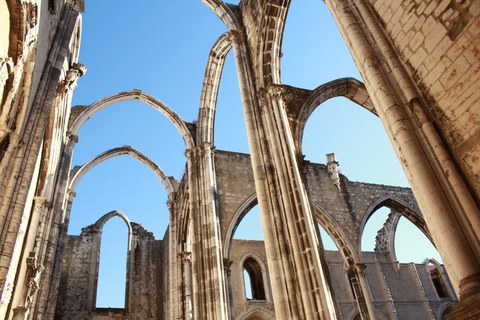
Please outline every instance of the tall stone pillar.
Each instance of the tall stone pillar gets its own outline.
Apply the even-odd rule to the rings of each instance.
[[[192,247],[193,310],[195,319],[201,319],[224,320],[229,319],[227,297],[224,282],[223,258],[219,226],[214,195],[215,186],[213,156],[213,146],[206,144],[199,147],[195,147],[186,151],[188,162],[188,176],[190,199],[190,209],[193,228]]]
[[[254,78],[244,34],[231,32],[249,142],[258,200],[260,210],[274,303],[277,319],[336,319],[336,312],[331,293],[327,283],[319,254],[319,247],[312,212],[300,172],[295,149],[280,86],[271,86],[260,93],[260,99],[254,83]]]
[[[448,154],[445,147],[428,118],[422,96],[418,92],[403,64],[368,4],[363,0],[325,0],[351,52],[372,100],[403,167],[435,243],[461,301],[465,298],[475,295],[479,296],[476,300],[480,302],[480,243],[479,239],[480,223],[480,212]]]
[[[355,264],[354,266],[350,266],[346,271],[348,277],[353,289],[361,317],[364,320],[371,319],[375,319],[375,313],[368,285],[365,278],[365,272],[366,264]]]

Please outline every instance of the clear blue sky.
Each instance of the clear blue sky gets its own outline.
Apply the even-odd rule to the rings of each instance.
[[[74,97],[74,105],[88,105],[106,96],[135,88],[141,89],[166,103],[185,120],[192,121],[197,118],[202,83],[209,51],[220,35],[227,31],[219,19],[199,0],[167,1],[111,1],[87,1],[84,17],[80,61],[87,66],[88,72],[79,82]],[[307,124],[303,142],[303,151],[309,161],[325,164],[325,153],[335,152],[342,171],[350,180],[404,186],[408,184],[379,119],[342,97],[329,101],[316,110]],[[93,223],[104,214],[115,209],[122,211],[133,221],[140,223],[159,238],[163,238],[168,222],[165,190],[154,174],[136,160],[123,156],[109,160],[90,171],[78,185],[71,215],[69,234],[79,234],[81,228]],[[180,179],[185,167],[184,144],[174,127],[159,113],[144,104],[131,101],[110,107],[98,113],[82,127],[74,154],[73,165],[81,165],[106,150],[125,145],[130,145],[150,157],[169,175]],[[283,41],[282,80],[285,84],[310,89],[340,77],[353,77],[361,79],[334,23],[323,1],[313,0],[292,1]],[[230,52],[224,69],[218,101],[215,141],[217,149],[249,153],[233,57]],[[401,251],[412,253],[411,247],[424,247],[414,235],[420,232],[403,222],[399,227],[403,245],[398,246],[397,253],[401,261],[411,260],[420,261],[427,256],[438,258],[430,251],[418,253],[419,257],[403,258]],[[236,238],[261,238],[261,230],[257,214],[246,215],[250,225],[258,225],[256,234],[246,233],[240,225],[237,231]],[[126,229],[118,218],[106,224],[104,243],[108,243],[110,235],[126,234]],[[372,249],[375,236],[385,217],[380,214],[371,219],[368,234],[370,243],[365,242],[365,247]],[[104,298],[118,290],[107,284],[107,290],[98,296]],[[115,306],[115,302],[105,298],[98,306]],[[127,242],[116,238],[115,243]],[[326,248],[333,248],[326,240]],[[405,242],[413,239],[413,244]]]

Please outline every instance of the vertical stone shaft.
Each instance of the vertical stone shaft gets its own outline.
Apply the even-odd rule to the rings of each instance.
[[[258,200],[260,209],[266,249],[271,277],[272,293],[275,305],[277,319],[336,319],[335,309],[329,288],[326,281],[320,258],[313,217],[305,189],[298,167],[295,149],[282,98],[276,87],[264,93],[262,104],[258,101],[248,56],[248,48],[238,40],[233,43],[249,142]]]
[[[478,276],[480,269],[477,236],[471,237],[472,232],[478,230],[476,221],[479,215],[478,208],[469,201],[463,189],[456,191],[445,185],[455,180],[454,184],[460,183],[456,177],[448,178],[447,167],[440,168],[445,163],[445,153],[432,150],[442,148],[434,145],[440,143],[432,133],[428,139],[422,130],[418,130],[418,121],[409,108],[420,109],[418,104],[410,105],[410,96],[413,90],[407,81],[409,77],[389,41],[385,40],[385,35],[378,31],[378,21],[363,0],[359,1],[343,0],[325,0],[329,7],[350,50],[368,89],[373,103],[401,162],[436,245],[443,259],[457,293],[461,294],[478,287]],[[473,225],[466,226],[465,215],[472,217],[470,221]],[[463,207],[458,199],[466,201]],[[424,114],[417,111],[417,116]],[[429,130],[429,126],[422,128]]]
[[[211,145],[205,145],[187,150],[190,200],[191,218],[193,223],[192,252],[192,265],[194,292],[194,319],[229,319],[226,293],[224,284],[223,263],[223,257],[221,248],[220,233],[214,195],[215,186],[213,160],[213,150]]]

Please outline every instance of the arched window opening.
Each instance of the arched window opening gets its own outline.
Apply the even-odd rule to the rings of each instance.
[[[90,170],[80,181],[75,191],[76,195],[73,202],[68,229],[69,234],[79,234],[82,228],[95,222],[98,218],[98,212],[108,212],[114,209],[128,213],[130,220],[142,224],[147,230],[154,233],[157,238],[162,239],[167,229],[169,218],[169,210],[167,204],[167,195],[164,187],[156,175],[142,163],[132,157],[124,155],[108,159]]]
[[[356,181],[399,186],[408,186],[407,180],[385,131],[379,119],[366,109],[343,97],[337,97],[325,101],[315,109],[306,123],[302,140],[302,151],[308,161],[319,163],[327,163],[326,154],[334,153],[339,164],[339,170],[351,181]]]
[[[407,219],[403,217],[401,217],[398,223],[395,235],[395,253],[398,261],[403,262],[412,262],[421,263],[428,258],[432,258],[441,263],[442,260],[438,252],[432,243],[420,230],[420,229]],[[415,251],[411,249],[415,247]]]
[[[386,207],[381,207],[372,214],[368,219],[365,225],[364,229],[362,233],[361,244],[361,251],[372,252],[376,251],[375,249],[377,246],[377,239],[378,234],[384,227],[386,222],[387,222],[390,211],[390,209]]]
[[[96,292],[96,308],[125,308],[126,292],[126,279],[128,244],[128,228],[123,220],[115,215],[104,225],[102,233],[97,285]]]
[[[221,78],[217,101],[217,106],[215,114],[214,141],[217,149],[240,152],[245,153],[249,153],[249,149],[242,104],[240,94],[233,52],[233,49],[227,55]]]
[[[257,205],[248,211],[248,212],[242,219],[238,225],[233,236],[233,239],[244,240],[264,240],[261,221],[260,217],[259,206]]]
[[[347,77],[353,77],[361,79],[352,58],[328,8],[322,1],[309,0],[292,1],[288,12],[282,44],[282,82],[296,87],[312,89],[322,84],[338,78]]]
[[[244,269],[244,276],[245,292],[247,300],[266,300],[264,283],[263,278],[262,269],[260,265],[256,260],[252,258],[248,258],[244,263],[243,267]]]
[[[441,270],[439,270],[439,266],[430,261],[428,262],[426,266],[428,273],[429,271],[430,278],[433,284],[439,298],[451,298],[448,290],[441,273]]]
[[[320,235],[322,242],[324,250],[336,251],[340,251],[339,250],[332,238],[330,236],[320,224],[318,224],[319,232],[320,230]]]

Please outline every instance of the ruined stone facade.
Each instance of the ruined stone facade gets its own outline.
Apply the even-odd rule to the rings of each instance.
[[[78,60],[83,0],[0,0],[0,319],[414,319],[441,319],[448,310],[447,319],[480,319],[480,104],[480,1],[469,0],[387,1],[365,0],[325,0],[364,80],[338,79],[310,91],[289,86],[280,82],[280,63],[282,35],[290,1],[244,0],[237,6],[217,0],[200,0],[215,12],[229,30],[211,47],[196,123],[187,123],[164,103],[140,90],[124,91],[83,107],[72,108],[71,99],[77,81],[87,70]],[[334,159],[325,166],[302,161],[301,138],[306,121],[318,105],[335,96],[345,96],[380,117],[412,188],[408,189],[353,182],[336,172]],[[170,222],[165,238],[157,240],[119,211],[109,212],[77,237],[66,235],[76,185],[85,173],[103,160],[126,153],[142,162],[156,174],[169,194]],[[106,151],[83,166],[69,170],[79,129],[93,114],[110,104],[136,99],[160,111],[176,127],[185,143],[186,171],[180,182],[170,178],[150,158],[127,146]],[[129,229],[127,304],[125,309],[94,309],[94,303],[100,236],[103,225],[113,216],[122,217]],[[222,67],[228,51],[234,50],[251,156],[215,150],[213,138],[215,108]],[[444,262],[444,267],[432,260],[420,265],[397,264],[392,249],[392,233],[400,215],[410,220],[434,242]],[[393,211],[378,237],[376,253],[360,253],[359,244],[363,227],[370,214],[383,205]],[[232,234],[244,214],[255,204],[259,204],[265,241],[261,243],[232,240]],[[339,247],[339,252],[323,251],[316,224],[321,224]],[[245,300],[241,269],[247,270],[254,286],[255,300]]]

